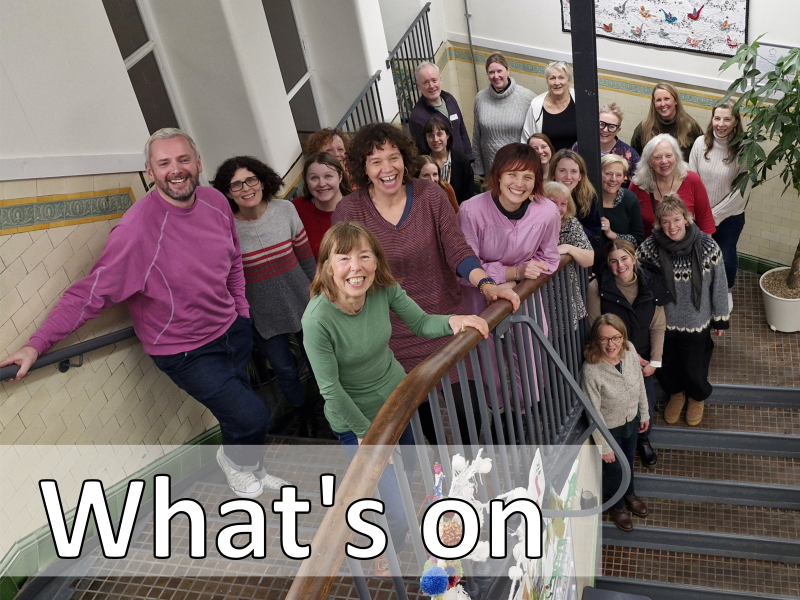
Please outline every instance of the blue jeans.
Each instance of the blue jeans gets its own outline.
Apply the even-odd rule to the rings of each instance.
[[[647,440],[653,424],[655,417],[656,396],[654,382],[654,375],[643,378],[645,386],[650,417],[650,427],[643,433],[638,434],[639,440]]]
[[[721,248],[725,269],[728,289],[734,288],[738,267],[737,246],[738,240],[745,224],[745,212],[740,214],[731,216],[723,220],[720,224],[716,226],[716,231],[712,237]]]
[[[634,493],[634,466],[635,454],[638,438],[638,434],[635,429],[633,434],[626,438],[620,437],[616,435],[613,436],[619,445],[630,467],[631,473],[631,478],[628,487],[623,496],[612,508],[621,509],[625,507],[624,497]],[[618,456],[614,463],[603,462],[603,493],[606,500],[612,497],[622,483],[622,470],[620,466],[619,458]],[[639,420],[637,416],[636,421],[637,427]],[[611,433],[614,434],[613,428]]]
[[[253,339],[255,343],[268,360],[276,375],[279,388],[288,402],[292,407],[299,408],[304,406],[307,398],[299,376],[299,372],[290,343],[290,334],[280,334],[266,339],[253,327]],[[303,344],[302,331],[293,334],[302,350]]]
[[[263,456],[263,446],[271,419],[270,412],[251,387],[246,368],[252,349],[251,321],[238,315],[236,320],[222,336],[196,349],[172,355],[151,356],[158,368],[168,375],[175,384],[209,409],[219,422],[226,456],[241,470],[254,471],[260,469]]]
[[[384,515],[390,530],[391,538],[395,551],[399,552],[403,549],[409,529],[403,506],[401,493],[393,465],[387,464],[378,485],[379,492],[385,509]],[[409,424],[400,437],[399,442],[407,479],[410,485],[417,462],[415,444],[411,428]],[[341,433],[334,432],[352,460],[355,456],[358,448],[357,435],[351,431]]]

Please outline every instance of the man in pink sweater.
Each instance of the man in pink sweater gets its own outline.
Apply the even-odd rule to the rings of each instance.
[[[136,335],[159,369],[211,411],[220,423],[224,449],[220,449],[216,457],[235,494],[250,498],[260,495],[264,487],[277,489],[287,482],[266,474],[261,466],[263,444],[272,415],[251,388],[245,368],[253,346],[240,247],[227,198],[213,188],[197,186],[202,167],[194,141],[181,130],[169,128],[154,132],[145,145],[146,171],[156,187],[131,207],[109,234],[106,246],[88,276],[69,287],[26,346],[0,361],[0,366],[19,364],[16,380],[24,378],[37,358],[109,306],[127,300]]]

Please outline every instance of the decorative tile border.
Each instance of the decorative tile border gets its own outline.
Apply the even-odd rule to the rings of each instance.
[[[152,499],[153,490],[152,479],[156,474],[167,474],[171,476],[174,484],[188,477],[201,468],[215,460],[216,447],[223,442],[219,426],[215,426],[177,449],[160,458],[141,470],[106,489],[105,493],[112,522],[117,522],[122,513],[129,482],[135,479],[141,479],[147,482],[142,499],[142,504]],[[12,600],[25,582],[27,577],[9,576],[8,573],[23,570],[16,567],[25,566],[25,572],[41,571],[54,562],[57,558],[49,526],[43,527],[17,541],[0,561],[0,600]],[[71,530],[75,513],[75,508],[64,515],[68,530]],[[95,534],[97,528],[93,519],[87,524],[86,539]],[[203,446],[199,456],[197,452],[190,449],[196,446]]]
[[[0,201],[0,236],[102,220],[108,220],[121,217],[127,209],[131,207],[134,201],[134,195],[131,187],[93,192],[35,197]]]
[[[769,260],[746,254],[738,253],[738,265],[739,269],[761,275],[774,268],[785,267],[789,266]]]
[[[607,76],[598,76],[598,86],[602,89],[646,97],[651,97],[654,86],[639,82],[639,81]],[[679,91],[682,102],[685,104],[708,109],[712,108],[723,96]],[[507,57],[509,64],[510,70],[543,77],[547,63],[527,61],[511,57]],[[448,61],[452,60],[472,63],[472,58],[469,51],[450,45],[437,63],[441,71],[445,67]],[[476,64],[484,65],[487,57],[491,54],[477,50],[475,54]]]

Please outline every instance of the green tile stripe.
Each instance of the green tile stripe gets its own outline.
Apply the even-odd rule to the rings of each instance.
[[[655,86],[627,81],[623,81],[598,76],[598,86],[607,89],[635,94],[647,97],[651,96]],[[679,92],[682,102],[712,109],[722,96],[710,97],[684,92]],[[519,72],[544,76],[545,66],[523,62],[507,57],[510,69]],[[449,60],[473,61],[470,52],[450,46],[440,59],[438,65],[441,71]],[[484,65],[487,57],[476,53],[475,60],[476,64]]]
[[[105,491],[112,523],[120,518],[129,482],[135,479],[141,479],[148,482],[143,493],[142,503],[152,499],[153,490],[152,479],[156,474],[166,474],[172,477],[173,483],[183,480],[202,467],[215,460],[216,448],[222,441],[220,426],[216,426],[125,479],[109,487]],[[12,600],[25,582],[27,577],[7,575],[13,571],[19,571],[18,567],[24,567],[26,573],[40,571],[54,562],[57,558],[49,526],[43,527],[16,542],[0,561],[0,600]],[[65,515],[68,530],[71,530],[75,514],[75,508]],[[97,531],[93,519],[87,525],[86,538],[91,536]],[[196,450],[192,452],[193,446],[202,446],[199,456]]]
[[[118,214],[126,211],[133,203],[133,198],[127,193],[114,194],[54,201],[48,202],[37,202],[6,206],[0,206],[0,230],[67,221]]]
[[[739,269],[761,275],[774,268],[786,267],[790,266],[784,264],[742,253],[738,253],[738,265]]]

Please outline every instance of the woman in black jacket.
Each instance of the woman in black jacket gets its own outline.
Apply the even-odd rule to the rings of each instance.
[[[653,374],[661,365],[666,324],[666,320],[663,305],[672,300],[660,272],[638,262],[634,245],[628,240],[617,238],[609,243],[606,250],[606,263],[597,277],[590,283],[587,293],[587,309],[590,327],[603,314],[610,313],[620,317],[626,326],[630,340],[638,353],[648,399],[650,414],[655,415],[655,392]],[[649,430],[639,434],[638,447],[642,462],[647,468],[657,464],[657,456],[649,442]]]
[[[450,122],[441,115],[435,114],[426,123],[423,130],[427,151],[439,166],[441,173],[441,179],[450,184],[453,188],[459,205],[475,195],[473,170],[469,158],[453,147],[453,130]]]

